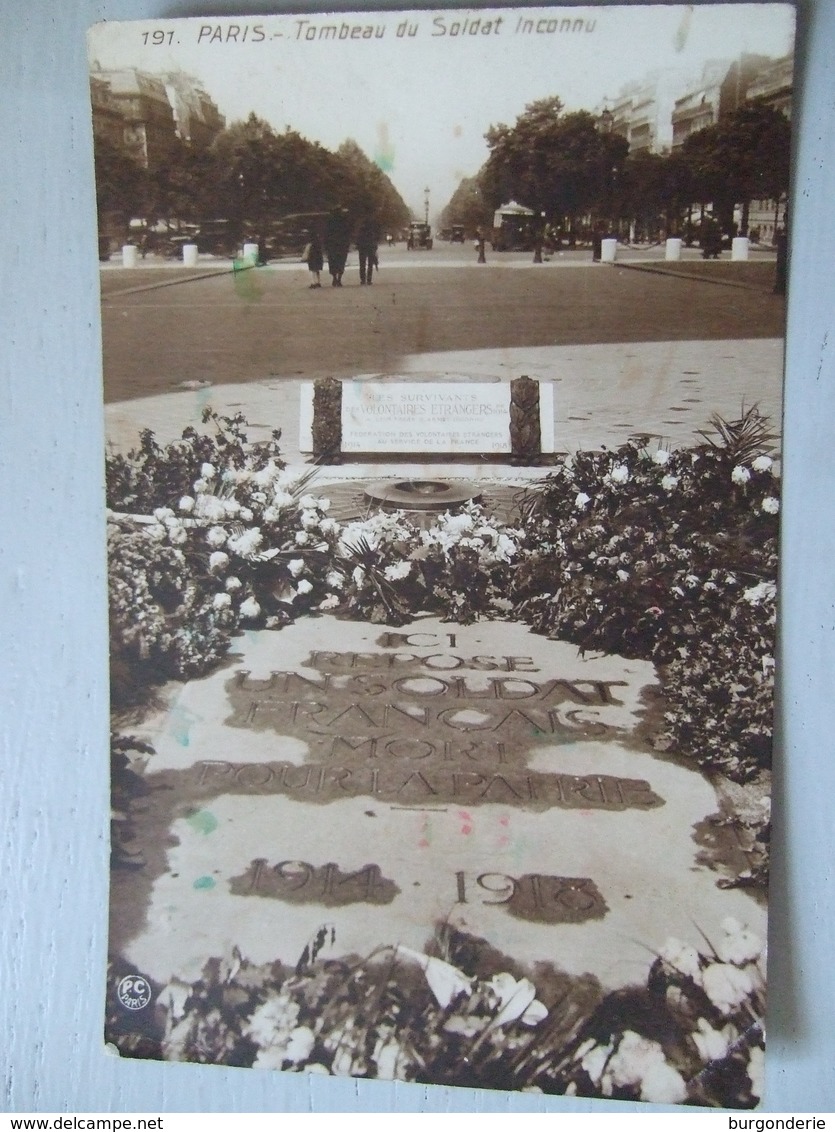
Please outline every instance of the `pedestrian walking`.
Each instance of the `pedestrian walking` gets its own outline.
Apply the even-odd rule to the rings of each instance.
[[[479,228],[477,232],[475,244],[478,253],[477,258],[477,263],[486,263],[485,246],[486,248],[486,238],[483,229]]]
[[[347,208],[336,208],[329,214],[326,225],[324,248],[328,263],[328,270],[332,278],[332,286],[341,288],[350,245],[350,229]]]
[[[357,232],[356,242],[359,259],[360,285],[371,285],[374,269],[377,264],[377,256],[380,234],[379,227],[373,217],[369,215],[363,218]]]
[[[321,288],[320,274],[324,265],[324,258],[321,238],[318,231],[314,231],[308,245],[305,259],[310,273],[312,274],[313,280],[310,285],[310,289]]]

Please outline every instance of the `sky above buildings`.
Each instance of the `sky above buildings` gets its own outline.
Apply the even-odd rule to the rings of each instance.
[[[416,216],[422,217],[428,188],[431,217],[447,203],[462,177],[474,175],[489,155],[483,135],[492,124],[512,124],[530,101],[558,94],[568,110],[596,109],[625,85],[656,70],[671,68],[695,80],[707,59],[735,59],[745,51],[777,58],[793,50],[794,8],[787,4],[725,4],[717,5],[659,5],[338,13],[100,24],[90,31],[89,62],[106,70],[129,66],[153,73],[181,69],[200,81],[230,123],[254,113],[279,130],[289,127],[333,150],[350,137],[387,173]]]

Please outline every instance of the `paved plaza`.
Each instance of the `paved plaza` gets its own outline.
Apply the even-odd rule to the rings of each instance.
[[[759,252],[749,262],[703,261],[691,250],[680,263],[664,263],[663,249],[623,250],[614,265],[592,264],[588,251],[567,252],[535,265],[527,253],[491,254],[486,265],[477,265],[471,247],[458,245],[421,253],[383,247],[373,287],[361,287],[353,254],[341,289],[311,290],[305,266],[290,262],[234,272],[227,262],[206,260],[195,272],[164,261],[130,270],[107,264],[102,270],[105,399],[109,442],[121,448],[132,444],[141,428],[150,426],[161,441],[174,439],[210,405],[222,412],[242,412],[258,435],[280,426],[287,458],[298,461],[299,383],[321,377],[399,376],[413,380],[505,380],[525,374],[553,384],[557,451],[617,446],[632,435],[643,432],[666,444],[689,443],[715,412],[732,419],[754,403],[775,422],[780,421],[785,300],[773,294],[774,259]]]

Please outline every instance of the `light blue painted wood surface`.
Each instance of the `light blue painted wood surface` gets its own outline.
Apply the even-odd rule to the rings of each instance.
[[[94,21],[233,12],[235,5],[183,0],[0,0],[0,566],[2,642],[0,738],[0,1110],[13,1111],[601,1111],[635,1106],[120,1060],[105,1055],[101,1038],[107,890],[107,713],[100,364],[90,130],[84,32]],[[771,944],[767,1110],[835,1110],[835,1012],[833,876],[835,533],[835,3],[809,0],[801,6],[797,171],[795,181],[785,435],[784,558],[782,578],[781,741],[778,760]],[[240,5],[252,12],[272,11],[269,5]],[[717,44],[717,54],[732,54],[733,44]]]

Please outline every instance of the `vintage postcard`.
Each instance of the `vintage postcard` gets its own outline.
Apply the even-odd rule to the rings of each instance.
[[[112,693],[112,883],[105,1039],[123,1056],[697,1106],[753,1108],[763,1100],[770,794],[794,14],[786,3],[363,11],[100,24],[89,32],[103,335]]]

